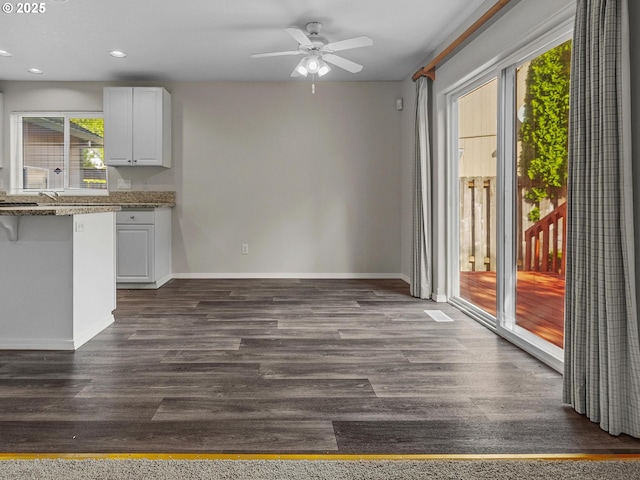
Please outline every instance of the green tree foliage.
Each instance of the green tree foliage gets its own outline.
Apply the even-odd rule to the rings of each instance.
[[[74,118],[70,120],[74,124],[104,139],[104,120],[101,118]]]
[[[103,118],[74,118],[69,121],[75,125],[104,139],[104,122]],[[92,160],[96,157],[103,159],[104,157],[104,149],[102,145],[96,145],[91,147],[83,148],[82,153],[83,168],[91,169],[96,167]]]
[[[527,73],[524,118],[519,131],[522,148],[519,165],[521,181],[525,190],[525,201],[534,206],[529,215],[529,219],[534,222],[540,219],[539,205],[541,200],[548,198],[556,208],[560,199],[566,195],[568,148],[568,125],[571,41],[567,41],[532,60]]]

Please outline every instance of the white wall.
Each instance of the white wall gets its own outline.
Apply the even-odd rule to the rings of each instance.
[[[10,241],[6,231],[0,227],[0,262],[2,274],[0,276],[0,349],[15,348],[32,349],[36,348],[73,349],[73,216],[27,216],[19,220],[17,241]],[[47,236],[46,241],[43,237],[45,231]]]
[[[172,94],[173,126],[173,168],[109,168],[109,179],[112,189],[118,178],[132,179],[133,189],[175,189],[178,203],[173,216],[173,272],[184,275],[329,275],[373,274],[396,275],[401,271],[401,203],[400,118],[407,113],[395,111],[395,99],[401,96],[400,82],[320,82],[316,86],[316,94],[312,96],[310,82],[252,82],[174,83],[163,84]],[[0,82],[0,89],[5,95],[5,119],[12,110],[102,110],[102,83]],[[7,188],[9,181],[8,168],[0,169],[0,179]],[[241,243],[249,243],[249,255],[241,255]],[[7,141],[4,154],[9,154]]]
[[[518,49],[527,45],[552,26],[571,16],[575,0],[538,0],[513,2],[490,25],[475,36],[447,60],[436,69],[436,79],[433,85],[433,95],[434,109],[432,146],[433,156],[433,190],[434,212],[433,238],[434,252],[434,293],[443,294],[447,289],[447,252],[446,217],[451,205],[455,205],[454,200],[448,197],[446,178],[447,167],[446,160],[445,102],[444,95],[477,73],[505,58]],[[452,34],[436,52],[441,51],[471,23],[496,2],[492,0],[488,0],[460,29]],[[413,161],[413,153],[403,148],[401,163],[405,171]],[[410,244],[403,235],[402,248],[402,272],[406,275],[405,265],[407,264],[406,253],[410,248]],[[411,211],[405,208],[406,202],[403,201],[402,227],[404,232],[411,219]],[[410,177],[402,175],[402,192],[410,188]],[[406,130],[407,126],[403,123],[402,139],[409,138],[410,134]],[[406,84],[412,81],[409,77],[403,84],[403,89],[407,90]],[[420,66],[428,64],[428,58],[420,65],[416,66],[416,71]]]
[[[400,90],[397,83],[318,83],[315,96],[311,94],[309,81],[280,83],[183,84],[174,86],[175,110],[183,116],[182,156],[182,177],[178,179],[179,238],[174,237],[174,272],[301,273],[398,273],[400,254],[399,114],[393,106]],[[241,243],[249,243],[250,255],[240,255]]]
[[[17,239],[11,241],[4,229],[0,229],[0,349],[42,349],[71,350],[76,349],[114,322],[112,313],[116,305],[115,274],[115,214],[110,212],[77,215],[12,217],[18,218]]]
[[[73,336],[74,348],[78,348],[114,322],[114,318],[112,314],[116,307],[115,222],[115,212],[106,212],[102,213],[73,215],[73,291],[72,295],[73,313]],[[97,251],[105,253],[98,256]]]

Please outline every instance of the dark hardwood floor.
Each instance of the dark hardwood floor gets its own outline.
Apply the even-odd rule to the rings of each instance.
[[[118,291],[117,322],[76,352],[0,351],[0,452],[317,453],[421,453],[484,454],[517,453],[640,453],[640,441],[627,436],[612,437],[561,403],[561,376],[448,305],[410,298],[407,284],[397,280],[175,280],[158,290]],[[438,324],[423,310],[441,310],[455,321]]]

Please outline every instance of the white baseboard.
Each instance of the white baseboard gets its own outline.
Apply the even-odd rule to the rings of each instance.
[[[109,326],[114,323],[115,319],[111,313],[104,318],[91,325],[87,328],[77,334],[73,340],[73,349],[76,350],[90,340]]]
[[[132,283],[119,282],[115,285],[117,289],[157,289],[159,288],[174,278],[175,278],[172,274],[168,274],[161,279],[155,282],[147,283]]]
[[[447,300],[447,296],[445,295],[433,293],[432,292],[431,299],[434,301],[438,303],[445,303],[449,300]]]
[[[0,342],[0,350],[60,350],[71,351],[75,350],[74,343],[71,339],[5,339]]]
[[[114,318],[112,314],[109,315],[93,324],[79,333],[72,339],[35,339],[31,338],[27,339],[22,338],[12,339],[3,338],[0,342],[0,350],[53,350],[74,351],[90,340],[114,322]]]
[[[406,283],[410,285],[411,284],[411,280],[409,276],[401,273],[399,278],[403,280]]]
[[[175,273],[171,276],[176,279],[403,279],[401,273]]]
[[[155,282],[151,283],[123,283],[119,282],[116,286],[117,289],[157,289],[158,287]]]
[[[173,278],[174,278],[172,274],[168,274],[159,280],[154,283],[156,283],[156,287],[158,288],[162,286],[168,282]]]

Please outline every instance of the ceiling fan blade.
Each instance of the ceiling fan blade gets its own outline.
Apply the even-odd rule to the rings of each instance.
[[[252,53],[251,58],[256,58],[271,57],[275,56],[292,55],[297,55],[303,53],[299,51],[282,51],[280,52],[263,53],[257,54],[253,54]]]
[[[325,54],[322,58],[328,62],[332,64],[348,71],[352,73],[356,73],[360,72],[363,68],[363,66],[339,56],[332,54]]]
[[[362,36],[353,38],[327,44],[324,48],[329,51],[334,52],[348,49],[364,47],[373,45],[373,40],[366,36]]]
[[[295,28],[286,28],[285,30],[302,46],[312,48],[313,46],[312,42],[302,30]]]

